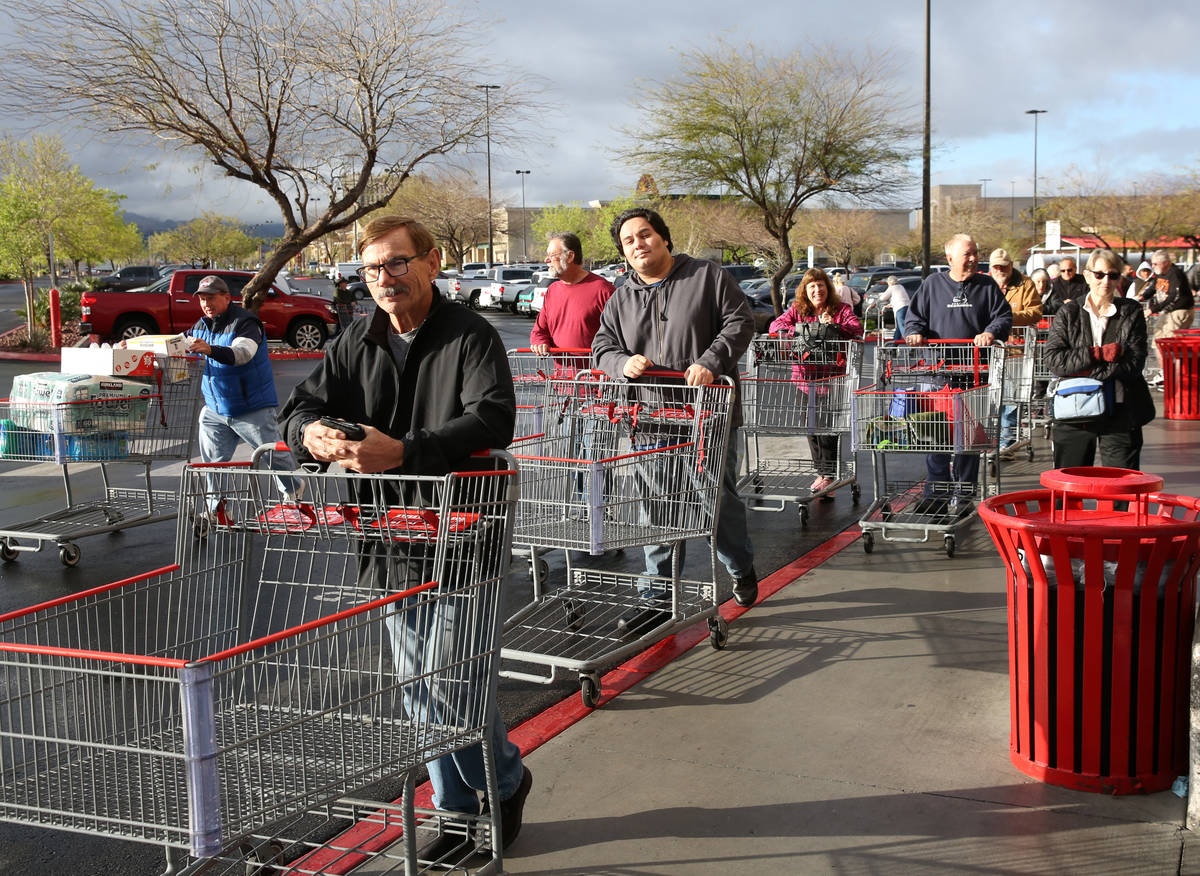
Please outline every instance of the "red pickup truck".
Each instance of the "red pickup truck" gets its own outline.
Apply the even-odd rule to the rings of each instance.
[[[182,269],[142,290],[87,292],[81,298],[81,333],[98,335],[102,340],[118,340],[145,334],[186,334],[202,315],[195,293],[201,278],[214,273],[224,279],[235,302],[241,303],[241,291],[254,275],[245,271]],[[282,279],[273,284],[257,314],[264,324],[269,340],[286,340],[292,347],[314,351],[322,347],[330,335],[337,331],[338,323],[333,302],[318,296],[293,293]]]

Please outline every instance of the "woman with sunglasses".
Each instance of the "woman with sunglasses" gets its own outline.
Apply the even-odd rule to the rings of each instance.
[[[1110,250],[1094,250],[1083,273],[1090,289],[1086,296],[1066,302],[1055,316],[1044,352],[1050,371],[1060,377],[1084,376],[1112,383],[1109,412],[1096,420],[1053,423],[1054,467],[1093,466],[1098,445],[1103,466],[1139,469],[1143,426],[1155,417],[1154,403],[1142,373],[1148,351],[1146,324],[1139,301],[1119,296],[1123,261]]]

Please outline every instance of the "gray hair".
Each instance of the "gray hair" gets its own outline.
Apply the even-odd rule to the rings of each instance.
[[[891,286],[895,285],[899,282],[898,277],[894,275],[891,275],[886,278],[887,285]]]
[[[1045,277],[1049,282],[1050,278],[1048,273],[1045,269],[1039,268],[1030,274],[1030,279],[1036,281],[1040,275]]]
[[[567,231],[562,232],[553,232],[547,235],[547,239],[548,243],[555,240],[560,241],[564,247],[575,255],[574,264],[582,266],[583,258],[581,242],[579,237],[574,233]]]
[[[1169,253],[1165,250],[1160,249],[1153,253],[1150,258],[1151,264],[1156,260],[1164,261],[1170,264],[1171,260]]]
[[[971,235],[964,233],[956,233],[946,241],[944,248],[945,253],[948,255],[955,244],[960,242],[965,243],[975,243],[974,239]]]

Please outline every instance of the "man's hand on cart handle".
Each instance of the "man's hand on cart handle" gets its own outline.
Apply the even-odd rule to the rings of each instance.
[[[303,434],[303,445],[315,459],[324,462],[335,462],[348,470],[360,473],[381,473],[400,467],[404,457],[404,443],[369,425],[362,424],[366,435],[361,441],[353,441],[338,437],[342,433],[314,420],[305,426]]]
[[[548,344],[531,344],[530,349],[534,354],[541,356],[548,355],[550,348]]]
[[[912,346],[919,346],[925,344],[925,339],[923,335],[917,334],[906,335],[905,340],[906,344]]]
[[[703,386],[712,384],[715,379],[714,373],[705,367],[693,362],[688,368],[685,373],[685,383],[689,386]]]
[[[985,347],[989,346],[994,342],[995,338],[994,334],[990,332],[984,331],[975,336],[974,341],[975,346],[980,347]]]
[[[640,354],[636,354],[627,359],[622,369],[625,377],[631,379],[636,379],[642,376],[645,371],[653,367],[653,362],[646,357]]]

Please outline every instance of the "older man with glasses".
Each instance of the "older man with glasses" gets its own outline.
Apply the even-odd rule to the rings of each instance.
[[[1194,300],[1186,276],[1180,268],[1173,264],[1167,252],[1160,249],[1153,254],[1150,261],[1154,275],[1142,288],[1138,299],[1148,306],[1149,313],[1161,314],[1158,327],[1153,336],[1154,341],[1174,336],[1178,331],[1192,325],[1194,317]],[[1163,380],[1161,357],[1156,344],[1151,344],[1159,369],[1150,382],[1155,385],[1161,385]]]
[[[1077,265],[1075,259],[1069,256],[1063,258],[1058,262],[1059,274],[1051,280],[1051,293],[1044,302],[1043,311],[1047,316],[1055,314],[1067,301],[1083,298],[1089,293],[1087,281],[1077,273]]]

